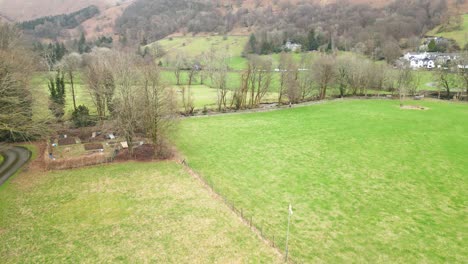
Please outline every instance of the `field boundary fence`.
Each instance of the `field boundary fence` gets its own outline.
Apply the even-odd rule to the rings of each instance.
[[[230,200],[224,195],[219,192],[213,182],[209,181],[202,176],[193,169],[184,158],[177,161],[184,166],[191,176],[195,178],[206,188],[219,200],[225,204],[231,211],[239,217],[241,221],[265,243],[269,246],[273,248],[280,257],[285,261],[285,256],[284,252],[286,244],[286,232],[279,234],[265,228],[265,224],[256,221],[255,216],[247,211],[243,207],[235,205],[234,201]],[[295,263],[291,256],[289,252],[287,263]]]

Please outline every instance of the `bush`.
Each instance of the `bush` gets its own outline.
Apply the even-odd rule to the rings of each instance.
[[[89,110],[86,106],[82,105],[81,105],[77,107],[77,108],[72,114],[72,119],[76,127],[82,127],[93,126],[95,123],[91,117],[89,113]]]

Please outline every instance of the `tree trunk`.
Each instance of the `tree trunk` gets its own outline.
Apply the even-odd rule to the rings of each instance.
[[[74,86],[73,75],[71,72],[70,76],[70,80],[71,86],[72,95],[74,110],[76,111],[77,108],[76,103],[75,91]]]

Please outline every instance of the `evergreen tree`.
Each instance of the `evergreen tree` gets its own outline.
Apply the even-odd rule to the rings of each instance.
[[[60,118],[64,115],[65,99],[65,80],[64,73],[59,70],[58,70],[56,75],[55,78],[50,78],[49,81],[48,86],[50,94],[50,101],[49,108],[53,113],[56,118]]]
[[[83,105],[79,105],[76,110],[73,111],[72,115],[72,119],[76,127],[84,127],[94,125],[95,123],[92,119],[89,113],[89,109],[85,106]]]
[[[432,39],[428,45],[428,51],[431,52],[437,52],[438,50],[437,45],[434,39]]]
[[[249,40],[249,46],[250,50],[252,53],[256,53],[257,42],[256,38],[254,34],[251,34]]]
[[[60,47],[61,51],[61,56],[60,60],[66,55],[68,51],[67,50],[64,44],[65,43],[61,43]]]
[[[271,53],[273,46],[272,48],[272,44],[267,41],[263,41],[261,44],[260,50],[260,54],[265,55]]]
[[[78,52],[81,54],[88,52],[89,47],[88,47],[86,43],[86,39],[84,34],[82,31],[80,38],[78,42]]]
[[[327,45],[327,47],[326,51],[329,53],[333,51],[333,41],[331,37],[330,38],[330,39]]]
[[[308,34],[307,43],[307,50],[312,51],[317,50],[319,48],[319,44],[317,39],[315,35],[315,30],[313,29],[311,29]]]

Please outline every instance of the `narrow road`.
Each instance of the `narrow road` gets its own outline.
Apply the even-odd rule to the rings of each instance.
[[[14,147],[4,151],[0,153],[4,158],[3,162],[0,165],[0,186],[5,182],[13,175],[29,160],[31,156],[31,152],[25,148],[21,147]]]

